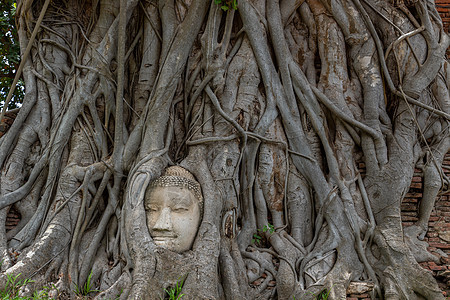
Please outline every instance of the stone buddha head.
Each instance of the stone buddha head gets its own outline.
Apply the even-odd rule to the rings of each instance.
[[[200,185],[189,171],[179,166],[174,166],[166,169],[163,175],[150,183],[145,195],[144,205],[146,212],[147,226],[155,244],[165,248],[179,253],[190,250],[195,239],[201,219],[203,206],[203,200]]]

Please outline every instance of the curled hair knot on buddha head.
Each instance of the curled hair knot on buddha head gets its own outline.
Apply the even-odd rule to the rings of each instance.
[[[187,170],[182,167],[178,166],[171,166],[164,171],[163,175],[151,182],[149,188],[160,187],[179,187],[186,188],[192,192],[198,201],[202,209],[203,203],[203,199],[200,185],[195,179],[193,175]]]

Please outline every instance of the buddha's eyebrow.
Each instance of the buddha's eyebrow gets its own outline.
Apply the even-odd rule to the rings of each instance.
[[[171,202],[172,206],[178,205],[182,205],[183,206],[188,207],[192,204],[192,200],[191,197],[183,197],[179,196],[181,197],[174,197]]]

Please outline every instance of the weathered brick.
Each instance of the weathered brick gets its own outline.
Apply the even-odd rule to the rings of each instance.
[[[412,222],[418,221],[418,218],[416,217],[406,216],[402,216],[402,222],[409,221],[414,221]]]
[[[414,211],[414,213],[417,209],[417,206],[416,205],[408,204],[403,203],[401,206],[402,213],[403,212],[407,212]]]
[[[450,207],[450,201],[446,200],[448,201],[440,201],[439,204],[441,206],[445,206]]]
[[[420,188],[421,190],[422,186],[422,183],[420,182],[413,182],[410,187],[413,188]]]
[[[408,211],[406,212],[402,212],[402,215],[407,216],[412,216],[416,217],[417,216],[417,212],[415,211],[412,212]]]
[[[427,232],[426,236],[429,238],[431,238],[438,237],[438,233],[436,232]]]
[[[437,210],[440,212],[450,212],[450,206],[437,206],[436,209]]]
[[[412,182],[422,182],[422,177],[416,176],[415,175],[412,179]]]
[[[429,265],[429,269],[433,271],[442,271],[447,269],[446,266],[442,266],[438,265],[433,262],[430,262]]]
[[[441,249],[450,249],[450,244],[446,243],[441,243],[431,242],[429,243],[430,247],[435,247]]]
[[[422,192],[409,192],[404,196],[407,198],[422,198],[423,195]]]

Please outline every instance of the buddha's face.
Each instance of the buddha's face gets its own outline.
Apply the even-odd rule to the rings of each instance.
[[[200,221],[200,210],[198,201],[194,195],[188,188],[182,187],[172,187],[154,187],[147,191],[145,198],[145,205],[147,224],[150,233],[156,245],[180,253],[191,249]]]

